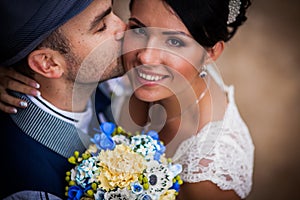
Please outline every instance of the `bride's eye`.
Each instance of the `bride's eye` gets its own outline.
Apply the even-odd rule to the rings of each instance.
[[[146,28],[135,26],[130,26],[130,28],[135,34],[140,35],[145,35],[146,36],[147,35]]]
[[[173,47],[181,47],[185,46],[185,43],[181,40],[176,38],[172,38],[167,40],[167,44]]]

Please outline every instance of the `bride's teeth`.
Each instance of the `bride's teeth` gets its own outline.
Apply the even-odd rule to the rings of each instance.
[[[148,75],[143,73],[138,73],[140,77],[146,80],[151,81],[158,81],[162,79],[164,77],[156,75],[155,76],[153,75]]]
[[[155,79],[153,80],[157,81],[161,79],[161,78],[157,76],[153,78]]]

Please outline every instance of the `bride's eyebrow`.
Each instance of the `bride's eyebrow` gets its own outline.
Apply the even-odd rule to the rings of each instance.
[[[127,20],[132,21],[139,25],[141,27],[146,27],[146,25],[141,22],[137,19],[133,17],[132,17]]]
[[[163,31],[162,34],[165,35],[181,35],[189,37],[192,37],[190,35],[182,31],[178,31],[174,30],[175,31],[169,30],[171,31]]]

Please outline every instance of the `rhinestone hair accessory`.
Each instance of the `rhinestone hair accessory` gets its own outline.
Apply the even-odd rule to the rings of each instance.
[[[239,15],[240,11],[239,12],[241,5],[241,1],[239,0],[229,0],[229,12],[228,17],[227,24],[230,24],[232,23],[237,19],[235,18]]]

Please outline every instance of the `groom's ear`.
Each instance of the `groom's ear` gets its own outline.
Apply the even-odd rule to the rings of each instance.
[[[35,50],[29,54],[28,59],[28,64],[31,69],[37,73],[45,77],[50,78],[59,78],[63,75],[66,64],[64,57],[58,52],[48,48],[44,48],[46,49],[41,49]]]
[[[210,59],[213,59],[211,60],[216,61],[222,53],[224,49],[225,44],[224,41],[220,41],[216,43],[213,47],[208,49],[207,51],[209,55]]]

